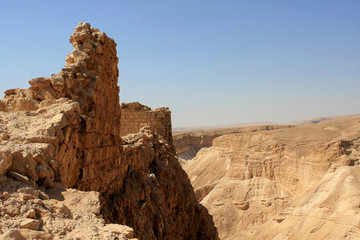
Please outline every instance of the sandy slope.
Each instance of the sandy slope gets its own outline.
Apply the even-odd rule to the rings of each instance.
[[[360,119],[341,119],[302,127],[267,130],[224,135],[213,140],[213,147],[201,149],[195,158],[184,165],[196,191],[198,198],[213,216],[220,235],[221,239],[360,239],[360,184],[360,166],[358,166],[360,157]]]

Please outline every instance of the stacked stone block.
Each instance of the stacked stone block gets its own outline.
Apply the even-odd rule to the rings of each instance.
[[[132,133],[137,133],[144,124],[149,126],[152,132],[162,136],[171,144],[172,140],[171,111],[167,108],[162,108],[152,109],[137,102],[133,103],[121,103],[121,128],[120,135],[125,136]]]

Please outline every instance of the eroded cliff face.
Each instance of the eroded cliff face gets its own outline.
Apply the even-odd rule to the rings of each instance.
[[[203,130],[196,131],[176,132],[173,135],[173,139],[175,148],[179,158],[183,160],[189,160],[195,157],[198,151],[203,148],[211,147],[213,144],[213,140],[218,137],[228,134],[248,132],[252,132],[266,130],[273,130],[275,129],[293,127],[289,125],[268,125],[266,126],[259,126],[239,127],[235,127],[219,129]]]
[[[198,151],[202,148],[207,147],[211,147],[213,139],[217,138],[217,137],[221,136],[220,134],[216,134],[204,135],[197,136],[189,132],[184,132],[186,133],[175,133],[174,136],[174,145],[176,149],[177,153],[179,157],[180,158],[184,160],[189,160],[195,157]]]
[[[360,152],[360,119],[342,119],[303,127],[268,130],[224,135],[215,139],[212,147],[200,150],[195,158],[187,162],[184,166],[193,184],[198,198],[208,209],[213,216],[221,239],[359,239],[360,216],[359,200],[360,194],[359,184],[360,180],[359,170]]]
[[[122,223],[131,226],[140,239],[217,239],[217,233],[211,218],[206,209],[197,202],[190,182],[186,174],[179,165],[172,143],[160,136],[153,133],[146,127],[136,134],[120,137],[120,120],[119,89],[117,85],[118,74],[115,42],[104,33],[91,27],[89,23],[79,23],[70,39],[75,49],[67,56],[65,67],[58,74],[54,74],[49,78],[38,78],[30,80],[31,87],[27,89],[15,89],[6,91],[4,98],[0,100],[0,135],[1,139],[0,152],[0,175],[6,174],[10,176],[21,174],[27,183],[34,187],[43,186],[49,188],[56,187],[75,188],[85,191],[98,191],[101,195],[101,212],[108,223]]]
[[[140,133],[128,135],[124,137],[124,141],[123,169],[126,169],[120,182],[113,182],[109,185],[109,189],[104,196],[106,200],[105,205],[103,208],[104,215],[109,220],[132,226],[146,239],[217,239],[217,234],[213,225],[212,219],[205,208],[197,202],[191,185],[186,174],[182,169],[178,162],[173,146],[169,145],[163,137],[151,133],[149,128],[144,127]]]

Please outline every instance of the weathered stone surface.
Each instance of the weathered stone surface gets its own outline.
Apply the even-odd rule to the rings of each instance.
[[[93,215],[102,215],[108,223],[116,223],[127,224],[135,229],[134,235],[142,239],[217,239],[217,233],[212,220],[206,209],[197,202],[193,189],[186,174],[179,165],[171,140],[171,129],[165,137],[157,134],[145,127],[141,132],[121,137],[121,110],[119,102],[118,72],[116,50],[116,43],[104,33],[91,27],[89,23],[80,23],[69,38],[75,49],[66,57],[66,67],[50,78],[37,78],[30,81],[31,87],[27,89],[16,89],[7,92],[4,98],[0,100],[0,128],[1,138],[0,152],[12,157],[0,168],[3,173],[11,172],[22,175],[27,178],[32,186],[67,188],[74,188],[86,191],[97,191],[101,197],[101,204],[93,203],[91,209]],[[77,236],[81,235],[73,230],[73,221],[80,220],[66,204],[55,203],[50,207],[45,206],[47,198],[44,194],[33,199],[28,194],[36,194],[24,192],[18,196],[22,204],[29,201],[37,204],[35,217],[41,218],[45,226],[53,229],[51,234],[60,235],[70,231]],[[49,219],[52,214],[56,214],[70,225],[56,229]],[[34,213],[29,214],[30,209],[21,208],[16,214],[34,219]],[[89,239],[99,232],[91,230],[85,239]],[[156,176],[156,182],[146,178],[151,173]]]
[[[0,239],[94,239],[128,239],[134,237],[134,232],[132,228],[116,224],[107,225],[104,220],[93,212],[93,205],[100,206],[100,194],[97,192],[83,192],[75,189],[51,188],[44,192],[28,185],[9,178],[8,180],[0,184],[0,214]],[[15,213],[10,216],[7,215],[9,207],[14,208],[10,212]],[[22,198],[24,193],[32,197],[26,199]]]
[[[20,225],[20,228],[22,228],[34,230],[39,230],[40,228],[41,221],[34,219],[26,219],[22,221]]]
[[[356,119],[344,119],[307,126],[269,130],[245,131],[240,133],[224,135],[214,139],[211,147],[200,150],[194,159],[187,162],[183,166],[191,179],[199,200],[207,207],[214,218],[221,239],[356,239],[360,239],[359,231],[360,215],[359,201],[360,197],[360,118]]]
[[[0,176],[5,174],[6,172],[10,167],[12,163],[12,155],[7,151],[2,151],[4,152],[0,152]]]
[[[17,203],[11,202],[9,202],[6,206],[5,204],[4,210],[3,208],[4,213],[12,217],[17,216],[19,213],[20,215],[20,209],[21,205]]]
[[[6,232],[1,236],[0,235],[0,240],[26,240],[30,239],[45,240],[52,240],[53,238],[51,234],[44,232],[37,231],[25,229],[11,229],[13,230],[9,230]]]
[[[148,107],[137,102],[132,103],[121,103],[121,126],[122,124],[120,135],[123,136],[133,133],[137,133],[143,124],[149,125],[151,131],[157,134],[162,136],[170,143],[172,143],[172,136],[171,113],[169,108],[162,108],[152,109]]]
[[[174,144],[177,153],[180,159],[185,160],[189,160],[195,157],[198,151],[203,148],[211,147],[214,139],[223,135],[228,134],[259,131],[268,130],[272,130],[281,128],[285,128],[292,127],[289,125],[269,125],[265,126],[260,126],[238,127],[232,127],[220,129],[200,130],[196,131],[174,132],[173,137]]]
[[[116,234],[123,234],[128,238],[134,238],[134,234],[133,229],[130,228],[126,226],[117,224],[106,224],[108,225],[104,226],[102,230],[105,231],[109,231]]]
[[[37,88],[41,88],[50,87],[51,84],[50,79],[41,77],[33,79],[32,78],[29,82],[29,84],[32,86],[30,87]]]
[[[131,134],[124,137],[124,154],[122,162],[126,162],[124,176],[122,183],[121,191],[116,191],[116,183],[109,184],[109,189],[114,189],[114,192],[108,192],[107,202],[103,210],[103,214],[110,222],[118,220],[121,223],[131,226],[135,226],[135,231],[140,232],[144,239],[212,239],[217,236],[212,227],[212,221],[205,208],[198,204],[192,189],[187,183],[188,178],[178,162],[172,146],[167,143],[165,139],[150,132],[149,128],[143,128],[141,132],[136,134]],[[151,174],[155,174],[157,181],[153,181],[147,177]],[[129,219],[125,216],[140,216],[142,217]],[[203,219],[201,223],[198,219]]]

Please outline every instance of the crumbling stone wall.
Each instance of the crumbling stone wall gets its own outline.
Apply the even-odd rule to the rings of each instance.
[[[32,122],[24,121],[24,126],[16,129],[5,127],[10,136],[15,136],[7,143],[7,148],[13,148],[15,139],[20,138],[26,139],[16,151],[6,150],[6,152],[12,152],[12,163],[10,169],[28,176],[36,182],[48,186],[60,184],[66,187],[75,187],[84,190],[92,189],[98,191],[104,187],[102,174],[106,174],[116,176],[118,173],[114,167],[121,160],[121,140],[119,135],[120,127],[119,89],[117,85],[118,77],[116,50],[116,43],[104,33],[91,27],[89,23],[80,23],[75,29],[69,40],[75,48],[66,58],[66,65],[58,74],[54,74],[49,78],[36,78],[29,81],[31,87],[27,89],[14,89],[6,91],[2,103],[6,118],[11,119],[13,115],[22,116],[18,111],[26,111],[25,115],[35,116],[33,122],[38,123],[45,122],[34,130]],[[40,154],[39,150],[35,143],[42,143]],[[32,149],[35,155],[29,154],[28,149]],[[22,134],[18,133],[22,129]]]
[[[38,78],[30,80],[31,87],[27,89],[13,89],[5,92],[5,97],[0,100],[0,175],[17,176],[22,174],[22,180],[35,186],[51,187],[60,186],[101,192],[101,209],[104,218],[109,222],[126,224],[133,227],[139,239],[218,239],[217,232],[211,217],[205,208],[198,203],[188,177],[179,164],[171,141],[145,127],[138,133],[128,135],[123,138],[120,137],[121,115],[119,100],[119,88],[117,84],[118,73],[115,41],[87,23],[79,23],[70,39],[75,49],[66,57],[66,64],[59,74],[54,74],[49,78]]]
[[[72,176],[66,180],[62,177],[62,181],[68,186],[74,186],[83,190],[90,190],[105,191],[104,180],[103,175],[106,174],[111,179],[118,175],[117,167],[121,158],[121,140],[119,135],[120,127],[119,88],[117,85],[118,79],[118,59],[116,55],[116,44],[114,40],[108,37],[97,29],[92,28],[88,23],[78,24],[69,41],[74,45],[74,50],[66,57],[66,64],[60,75],[66,83],[65,96],[79,103],[80,107],[80,118],[77,150],[75,159],[65,158],[70,161],[61,161],[62,176]],[[69,145],[60,145],[60,153],[66,154],[69,150]],[[72,170],[72,174],[68,173]]]
[[[169,108],[162,108],[152,109],[148,107],[137,102],[132,103],[121,103],[121,130],[120,135],[123,136],[133,133],[137,133],[143,124],[150,126],[151,131],[155,133],[164,137],[169,143],[172,142],[172,137],[171,114]]]

